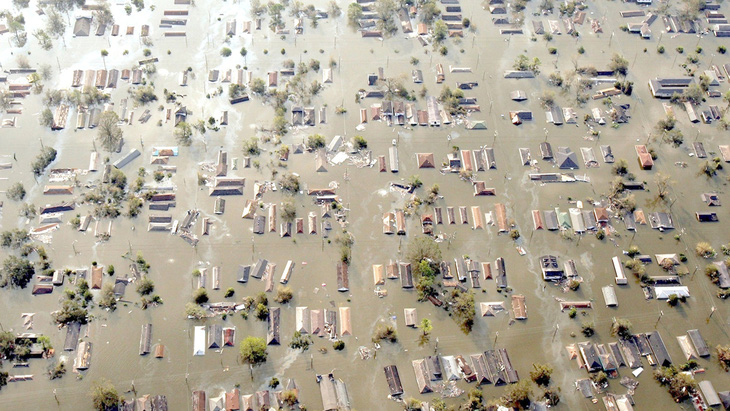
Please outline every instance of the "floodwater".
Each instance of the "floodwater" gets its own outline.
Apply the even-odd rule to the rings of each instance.
[[[589,17],[605,17],[603,34],[593,34],[588,23],[578,27],[581,37],[556,36],[549,45],[540,37],[532,42],[529,34],[503,37],[478,2],[462,1],[463,14],[478,26],[460,41],[448,40],[449,54],[445,57],[400,34],[387,40],[365,39],[346,26],[346,17],[320,20],[317,30],[307,26],[303,35],[281,37],[266,30],[240,35],[240,22],[249,19],[247,5],[199,1],[190,10],[186,38],[165,38],[156,24],[164,9],[179,8],[168,1],[128,17],[119,5],[112,7],[120,27],[150,23],[153,55],[160,59],[153,79],[159,98],[165,88],[186,96],[183,100],[196,121],[229,110],[229,125],[198,138],[169,162],[179,170],[171,179],[177,190],[177,206],[169,213],[181,220],[188,208],[202,211],[194,232],[199,235],[202,216],[213,220],[212,232],[194,248],[174,235],[146,232],[147,209],[137,219],[116,218],[109,242],[97,243],[91,231],[82,234],[63,224],[47,247],[55,269],[114,264],[118,275],[128,274],[126,253],[141,251],[151,266],[150,274],[165,305],[142,311],[132,285],[114,313],[95,309],[85,339],[93,343],[92,366],[79,377],[70,372],[60,380],[48,381],[45,360],[32,360],[26,373],[36,375],[33,382],[11,383],[0,392],[0,408],[90,409],[87,393],[93,381],[106,377],[123,393],[133,386],[138,394],[165,394],[172,410],[190,409],[190,392],[201,389],[214,396],[239,384],[242,394],[264,389],[272,377],[294,378],[301,388],[300,401],[312,410],[322,407],[315,374],[332,372],[346,382],[353,409],[400,409],[403,405],[390,401],[382,367],[396,363],[407,396],[430,402],[436,394],[418,395],[410,361],[438,352],[444,355],[466,355],[505,346],[521,378],[528,378],[532,363],[550,363],[555,367],[554,382],[562,389],[560,409],[596,409],[573,389],[573,382],[588,375],[569,359],[564,345],[582,341],[580,322],[593,320],[597,332],[592,341],[608,344],[612,317],[629,318],[636,332],[659,330],[675,363],[684,359],[674,337],[698,327],[710,346],[728,343],[728,309],[703,273],[704,265],[691,251],[698,240],[710,241],[717,250],[729,240],[724,229],[725,207],[717,208],[721,223],[699,225],[692,214],[705,208],[699,193],[716,190],[725,202],[725,170],[712,180],[695,176],[701,160],[689,156],[688,143],[677,149],[655,141],[650,145],[659,153],[654,170],[642,172],[636,164],[633,144],[643,144],[664,111],[645,86],[650,77],[681,75],[683,58],[699,44],[706,50],[700,56],[700,68],[727,60],[715,51],[722,40],[686,34],[661,36],[668,53],[656,54],[662,20],[654,21],[651,41],[621,31],[618,10],[635,7],[617,2],[588,2]],[[364,136],[374,156],[384,155],[394,139],[400,151],[400,173],[378,173],[377,168],[329,165],[327,173],[314,172],[314,154],[291,155],[285,170],[299,173],[306,188],[321,188],[334,181],[348,213],[347,230],[355,236],[348,294],[335,291],[339,248],[320,237],[300,234],[286,240],[273,233],[252,235],[252,221],[239,218],[246,199],[253,197],[253,181],[270,180],[274,146],[265,143],[261,170],[240,168],[228,174],[247,178],[244,197],[227,197],[225,215],[213,215],[213,199],[197,182],[198,163],[214,161],[219,148],[240,159],[242,141],[256,135],[255,126],[270,126],[273,110],[256,99],[231,107],[224,97],[204,97],[218,86],[206,82],[208,69],[233,69],[245,65],[262,79],[286,59],[338,61],[333,80],[312,103],[317,108],[327,103],[328,124],[289,132],[282,140],[285,144],[299,143],[310,134]],[[510,299],[489,280],[476,292],[477,316],[472,334],[464,335],[443,310],[416,300],[416,292],[401,290],[398,282],[387,281],[388,297],[376,297],[370,267],[404,257],[408,242],[420,234],[418,218],[410,218],[405,238],[382,235],[381,213],[403,206],[406,198],[388,190],[389,183],[418,173],[426,189],[436,182],[442,189],[438,206],[480,206],[483,212],[494,211],[494,203],[503,203],[522,234],[520,242],[528,254],[519,256],[509,236],[497,235],[496,227],[473,231],[470,225],[435,226],[453,239],[440,245],[445,259],[466,255],[480,262],[505,257],[510,288],[526,296],[529,319],[509,325],[509,316],[479,317],[478,302]],[[532,230],[531,209],[571,208],[568,198],[601,200],[612,177],[609,165],[575,171],[588,176],[592,183],[540,185],[529,180],[530,168],[521,166],[517,148],[529,147],[537,159],[540,142],[547,140],[552,146],[587,147],[610,144],[617,159],[624,158],[639,181],[646,181],[650,190],[636,193],[637,204],[647,212],[669,209],[653,203],[656,173],[671,176],[672,213],[677,230],[661,233],[642,225],[634,236],[615,218],[615,242],[598,240],[591,234],[565,241],[558,233]],[[263,282],[236,283],[235,268],[260,258],[277,263],[277,279],[288,259],[297,262],[290,284],[296,295],[282,310],[282,345],[269,347],[269,360],[252,373],[237,361],[237,348],[192,357],[192,330],[195,325],[219,324],[237,327],[237,342],[249,335],[265,337],[267,323],[234,315],[197,322],[185,319],[184,308],[195,288],[191,272],[198,267],[222,266],[221,290],[209,292],[212,301],[222,301],[225,288],[235,287],[235,300],[263,291]],[[410,83],[411,56],[419,57],[429,95],[438,95],[442,86],[435,83],[435,64],[444,64],[447,85],[476,80],[480,86],[464,94],[478,98],[482,111],[471,118],[487,122],[488,130],[466,131],[463,126],[404,129],[372,121],[358,132],[359,109],[377,101],[355,102],[355,92],[366,87],[366,75],[383,66],[386,76],[403,76],[416,92],[422,87]],[[636,82],[633,96],[613,99],[631,104],[631,122],[618,128],[599,126],[600,139],[589,138],[586,126],[546,124],[537,98],[546,87],[546,76],[557,68],[565,74],[577,64],[604,68],[615,51],[630,60],[629,80]],[[34,95],[25,99],[18,129],[0,129],[0,155],[18,158],[12,170],[2,171],[1,190],[20,180],[28,190],[27,200],[39,206],[72,199],[41,195],[47,176],[35,182],[29,165],[44,143],[59,150],[53,168],[86,168],[96,130],[71,130],[77,114],[72,110],[66,131],[52,132],[36,124],[42,98]],[[614,283],[610,259],[636,243],[644,254],[685,252],[689,258],[686,267],[693,275],[683,278],[693,297],[676,309],[654,300],[646,301],[637,282],[617,288],[618,308],[604,308],[600,287]],[[103,69],[98,50],[107,49],[106,68],[132,68],[144,49],[137,36],[67,38],[65,47],[58,41],[51,53],[43,53],[31,36],[26,48],[31,65],[50,64],[55,74],[45,88],[69,88],[73,69]],[[315,337],[314,345],[304,353],[289,348],[297,305],[316,309],[351,306],[354,335],[345,337],[346,350],[334,352],[329,341]],[[455,144],[463,149],[493,146],[498,169],[476,174],[497,190],[497,197],[474,197],[472,186],[455,175],[416,169],[415,152],[433,152],[438,165]],[[50,335],[59,356],[66,331],[55,328],[49,313],[59,307],[62,292],[33,297],[28,289],[19,291],[2,290],[0,323],[5,330],[22,331],[21,313],[36,312],[33,331]],[[155,168],[149,164],[152,147],[174,145],[171,122],[158,127],[160,101],[149,106],[154,116],[145,124],[124,125],[124,153],[136,147],[144,154],[123,169],[132,183],[139,167]],[[584,281],[577,293],[567,293],[541,280],[537,258],[547,253],[574,260]],[[669,395],[652,378],[647,362],[634,398],[639,409],[657,409],[674,405]],[[687,143],[702,141],[709,152],[726,142],[727,134],[714,125],[691,125],[678,107],[674,108]],[[360,360],[356,347],[368,345],[377,323],[394,319],[400,343],[384,345],[373,360]],[[520,53],[542,59],[542,74],[535,80],[504,80],[502,74]],[[418,346],[419,331],[404,327],[403,308],[417,307],[419,318],[430,318],[434,326],[430,345]],[[143,323],[153,323],[153,342],[167,347],[165,359],[137,355],[140,332]],[[718,391],[730,388],[730,381],[715,360],[702,359],[698,380],[710,379]],[[0,223],[3,229],[37,226],[17,217],[19,204],[5,200]],[[572,319],[560,312],[557,300],[594,300],[594,307]],[[221,58],[226,20],[238,18],[239,35],[230,40],[231,57]],[[533,110],[535,119],[516,128],[505,118],[510,109]],[[295,196],[299,217],[319,210],[308,196]],[[17,50],[2,46],[0,60],[4,68],[14,67]],[[190,66],[196,77],[187,88],[177,86],[179,72]],[[501,396],[505,387],[482,386],[487,399]],[[527,102],[509,101],[509,91],[527,90]],[[280,191],[264,194],[265,203],[279,203],[286,198]],[[125,84],[111,93],[118,108],[129,87]],[[28,28],[42,24],[40,15],[25,11]],[[604,104],[598,99],[578,109],[579,117]],[[472,67],[473,73],[449,74],[448,65]],[[79,176],[80,183],[99,181],[100,172]],[[558,105],[572,107],[571,95],[558,94]],[[626,390],[613,379],[609,391],[621,394]],[[539,160],[542,172],[557,171],[550,163]],[[245,63],[236,52],[244,45],[249,50]],[[651,263],[646,272],[658,276],[662,269]],[[334,107],[342,104],[349,112],[335,116]],[[673,64],[677,45],[687,50]],[[686,169],[674,165],[677,160],[689,163]],[[547,47],[557,47],[558,55],[549,55]],[[525,32],[532,32],[529,12]],[[425,109],[425,99],[418,99],[418,108]],[[706,321],[713,305],[718,310]]]

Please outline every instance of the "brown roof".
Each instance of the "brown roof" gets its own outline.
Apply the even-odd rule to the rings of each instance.
[[[240,410],[240,393],[238,389],[234,388],[232,392],[226,392],[225,399],[225,403],[226,411],[235,411]]]
[[[594,214],[597,221],[600,222],[608,222],[610,218],[607,210],[603,207],[596,207],[594,210]]]
[[[495,211],[497,223],[500,232],[508,232],[508,225],[506,213],[506,207],[500,203],[496,203],[495,206]]]
[[[545,228],[544,223],[542,216],[542,214],[540,210],[532,210],[532,214],[534,226],[534,230],[543,229]]]
[[[495,188],[487,187],[485,182],[483,181],[475,181],[474,184],[474,196],[479,196],[496,195],[496,192]]]
[[[515,319],[527,319],[527,311],[525,297],[524,295],[512,295],[512,305]]]
[[[417,153],[417,156],[418,168],[434,168],[435,166],[434,161],[434,157],[433,153]]]

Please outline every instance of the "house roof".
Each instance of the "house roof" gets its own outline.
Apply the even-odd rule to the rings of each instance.
[[[91,22],[93,20],[89,17],[80,17],[76,19],[73,30],[73,35],[78,37],[81,36],[89,36],[91,28]]]
[[[557,164],[560,169],[575,169],[579,168],[576,154],[566,147],[559,147],[556,156]]]
[[[418,168],[434,168],[435,166],[434,161],[434,157],[433,153],[418,153],[416,154],[417,158]]]

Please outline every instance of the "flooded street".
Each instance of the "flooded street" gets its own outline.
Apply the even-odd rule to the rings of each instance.
[[[710,35],[662,34],[667,53],[657,54],[662,19],[652,24],[653,38],[646,40],[620,30],[619,10],[640,8],[636,4],[586,1],[589,18],[602,18],[603,33],[594,34],[588,23],[576,26],[581,36],[557,35],[548,43],[540,36],[533,42],[530,19],[558,17],[534,17],[538,2],[528,3],[523,35],[503,36],[480,2],[461,0],[461,14],[477,27],[447,41],[448,54],[444,56],[401,32],[388,39],[364,38],[347,25],[347,2],[339,2],[343,16],[319,20],[316,30],[306,21],[303,34],[276,35],[266,27],[223,41],[227,20],[251,21],[248,2],[197,1],[189,10],[185,37],[165,37],[158,23],[164,10],[182,8],[167,0],[127,17],[122,6],[111,5],[120,28],[149,24],[152,56],[160,59],[152,81],[159,101],[135,109],[133,125],[121,125],[125,139],[121,153],[102,153],[95,129],[74,130],[77,110],[72,107],[66,129],[54,132],[38,124],[43,95],[24,97],[17,127],[0,129],[0,162],[12,162],[12,169],[0,171],[0,192],[19,180],[28,192],[24,201],[40,206],[74,200],[77,210],[66,213],[46,249],[55,270],[115,265],[117,278],[129,275],[133,257],[140,251],[151,267],[149,274],[164,304],[143,310],[133,283],[113,312],[94,307],[81,339],[93,343],[90,369],[77,374],[70,371],[76,352],[63,352],[66,330],[58,328],[49,313],[59,309],[69,279],[50,294],[33,296],[29,289],[0,289],[0,325],[4,331],[24,332],[21,313],[35,313],[32,332],[48,335],[56,351],[54,360],[34,359],[20,372],[6,362],[2,369],[13,374],[34,374],[33,382],[11,382],[0,391],[0,409],[91,409],[89,390],[95,380],[108,379],[126,399],[146,394],[166,395],[170,410],[190,410],[192,391],[205,390],[210,398],[238,386],[243,395],[266,389],[272,377],[297,380],[300,402],[310,410],[323,409],[316,375],[331,373],[346,383],[352,409],[403,410],[403,403],[391,400],[382,367],[397,364],[406,398],[432,402],[439,394],[419,394],[411,362],[429,355],[468,355],[505,347],[521,379],[528,379],[533,363],[549,363],[554,367],[553,386],[561,388],[558,410],[604,409],[575,391],[575,380],[589,376],[569,355],[565,345],[586,341],[605,344],[617,341],[609,334],[613,317],[631,320],[633,333],[659,331],[675,364],[685,363],[675,337],[699,328],[714,356],[698,360],[705,372],[696,381],[711,380],[718,391],[730,390],[730,380],[714,355],[714,346],[730,342],[729,307],[703,272],[708,261],[695,256],[695,243],[708,240],[718,252],[727,241],[727,169],[711,179],[696,174],[703,160],[690,155],[693,141],[703,142],[710,160],[719,154],[718,144],[728,144],[728,133],[714,124],[690,123],[679,104],[674,109],[686,143],[677,149],[656,137],[655,123],[665,115],[660,101],[652,97],[646,82],[655,77],[680,77],[685,56],[700,44],[700,70],[730,62],[715,50],[729,41]],[[447,311],[417,299],[417,290],[402,290],[400,280],[385,279],[386,296],[380,299],[373,284],[373,265],[405,260],[409,242],[422,235],[419,216],[408,217],[405,236],[383,234],[383,213],[404,207],[410,198],[389,186],[392,181],[405,183],[414,174],[424,183],[415,193],[424,199],[433,184],[439,184],[441,199],[420,207],[419,214],[433,214],[433,207],[479,206],[482,213],[492,213],[500,202],[522,236],[516,242],[492,224],[476,231],[471,224],[434,225],[434,233],[448,236],[439,245],[445,262],[464,256],[483,263],[504,257],[511,292],[498,292],[494,280],[480,278],[482,287],[475,290],[476,315],[472,332],[466,336]],[[333,79],[307,106],[326,107],[327,123],[291,129],[280,141],[291,147],[318,133],[326,138],[364,136],[375,160],[373,167],[326,164],[326,172],[315,171],[315,153],[291,154],[282,169],[273,143],[261,143],[260,167],[243,168],[243,142],[271,127],[274,109],[259,97],[232,106],[227,99],[228,84],[206,82],[209,71],[243,68],[264,79],[290,58],[297,63],[317,59],[324,69],[333,60]],[[80,233],[68,223],[74,215],[92,213],[92,207],[81,203],[85,185],[100,185],[102,172],[85,172],[93,150],[114,162],[135,147],[143,154],[121,169],[132,185],[141,166],[147,169],[146,183],[153,183],[152,148],[176,146],[173,120],[165,122],[164,89],[181,94],[191,124],[228,111],[228,125],[193,136],[193,143],[168,160],[178,170],[162,184],[173,185],[177,204],[168,212],[150,211],[146,202],[137,218],[114,218],[109,241],[98,242],[93,229]],[[185,307],[198,285],[193,270],[221,266],[220,290],[207,289],[211,302],[238,302],[264,291],[265,281],[236,282],[238,266],[254,264],[260,257],[276,264],[275,286],[288,260],[296,264],[288,285],[295,293],[289,304],[269,303],[281,307],[281,345],[268,346],[268,361],[251,371],[239,359],[238,343],[247,336],[266,337],[268,323],[236,313],[199,320],[186,319]],[[329,239],[305,233],[282,239],[276,232],[253,234],[253,220],[241,218],[247,199],[254,198],[254,182],[272,181],[272,171],[299,174],[303,195],[267,190],[260,202],[279,204],[292,197],[300,218],[322,211],[306,191],[334,186],[348,217],[344,227],[353,237],[348,293],[336,291],[340,247],[334,239],[342,230],[333,218]],[[481,109],[468,118],[486,122],[487,130],[467,130],[462,123],[432,127],[403,127],[370,120],[358,131],[359,112],[382,99],[354,98],[380,66],[388,78],[401,76],[415,95],[425,86],[428,96],[439,96],[443,86],[473,81],[480,85],[463,93],[476,98]],[[662,233],[644,224],[631,233],[619,218],[610,219],[615,231],[601,241],[591,232],[566,238],[556,231],[533,230],[532,210],[569,210],[577,199],[592,212],[590,201],[605,201],[613,175],[601,156],[600,145],[610,145],[616,159],[627,159],[629,170],[648,189],[632,192],[643,212],[671,211],[675,228]],[[42,51],[32,34],[22,51],[8,46],[10,33],[0,35],[0,61],[4,70],[16,66],[16,55],[25,54],[32,65],[50,64],[53,73],[44,90],[71,88],[72,70],[128,69],[144,58],[139,35],[72,37],[68,27],[64,45],[58,40],[50,52]],[[630,121],[617,127],[593,125],[601,134],[593,137],[582,119],[596,106],[605,112],[604,100],[589,100],[583,108],[575,104],[575,91],[564,92],[547,84],[547,76],[557,70],[564,74],[580,65],[605,70],[613,53],[622,54],[630,63],[627,79],[634,82],[633,95],[612,97],[615,104],[630,103]],[[644,296],[638,280],[627,269],[628,285],[616,286],[611,259],[636,244],[644,255],[685,253],[683,282],[692,296],[677,308]],[[288,347],[295,330],[295,306],[329,310],[350,306],[353,335],[342,337],[346,349],[335,352],[329,339],[317,337],[306,352]],[[540,157],[540,143],[547,141],[554,147],[593,148],[601,167],[574,169],[590,182],[542,184],[529,178],[537,169],[521,165],[518,148],[529,148],[541,173],[565,172]],[[497,167],[474,175],[496,190],[496,196],[475,196],[472,183],[438,170],[455,146],[464,151],[493,146]],[[243,196],[227,196],[224,214],[214,214],[215,196],[197,182],[202,163],[214,165],[220,149],[239,167],[227,175],[246,178]],[[73,195],[42,195],[49,173],[35,179],[30,164],[43,146],[53,146],[59,153],[50,168],[83,168]],[[148,216],[164,213],[181,222],[190,208],[201,211],[193,230],[200,240],[195,248],[169,232],[147,232]],[[578,291],[567,291],[542,279],[539,256],[557,255],[560,263],[573,259],[583,281]],[[236,328],[236,346],[193,356],[193,327],[216,324]],[[645,360],[634,398],[636,409],[679,408],[652,376],[653,368]],[[547,124],[538,97],[553,89],[559,106],[576,108],[578,124]],[[398,332],[398,344],[383,343],[374,359],[360,360],[358,346],[373,348],[372,335],[380,323],[392,321]],[[541,74],[535,79],[504,79],[503,74],[520,54],[541,59]],[[0,220],[2,231],[42,225],[18,216],[22,203],[3,198]],[[405,326],[403,308],[416,308],[418,319],[429,318],[434,326],[429,344],[419,346],[420,330]],[[708,210],[699,195],[713,191],[720,193],[719,223],[698,224],[694,212]],[[152,343],[166,346],[164,359],[138,355],[140,329],[153,323]],[[633,145],[648,143],[658,154],[653,170],[640,170]],[[399,173],[379,172],[377,161],[395,143],[399,152]],[[513,294],[525,295],[529,319],[511,322]],[[46,369],[60,357],[67,356],[69,372],[61,379],[48,380]],[[656,174],[669,175],[671,202],[656,201]],[[591,301],[594,305],[571,320],[559,301]],[[482,318],[479,302],[505,301],[506,312]],[[117,111],[128,94],[129,84],[121,80],[118,89],[108,89]],[[510,110],[532,110],[534,119],[515,127],[509,120]],[[619,307],[605,307],[601,287],[614,284]],[[415,153],[433,153],[437,168],[418,169]],[[500,398],[505,386],[481,385],[486,400]],[[27,28],[43,22],[31,7],[24,11]],[[581,322],[594,322],[596,334],[588,339],[581,335]],[[179,75],[190,66],[194,75],[186,87],[179,86]],[[626,394],[618,378],[611,379],[608,392]],[[509,94],[516,89],[526,91],[527,101],[511,101]],[[645,267],[650,276],[665,275],[656,261]],[[447,81],[436,84],[436,64],[443,64]],[[423,85],[411,82],[411,70],[423,70]],[[202,218],[211,218],[210,235],[201,235]],[[450,73],[448,67],[471,67],[472,73]],[[149,108],[152,118],[143,125],[137,120]],[[460,380],[456,385],[467,392],[476,385]],[[224,45],[234,51],[232,57],[220,57]],[[308,82],[322,79],[321,72],[308,74]],[[314,0],[316,8],[326,10],[329,2]],[[221,85],[224,95],[205,98]],[[418,97],[416,107],[426,110],[426,99]],[[621,367],[619,376],[631,376],[631,368]],[[233,298],[223,297],[228,287],[236,289]],[[678,45],[687,51],[674,62]],[[465,395],[446,403],[464,403]],[[100,49],[110,51],[102,63]],[[727,105],[718,97],[710,104]],[[536,399],[543,390],[532,386]],[[285,12],[288,28],[294,20]],[[105,272],[103,282],[115,282]],[[13,251],[2,248],[3,259]],[[338,105],[348,112],[336,115]]]

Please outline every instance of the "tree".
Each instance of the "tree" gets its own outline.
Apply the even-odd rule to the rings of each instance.
[[[286,173],[282,178],[280,182],[281,188],[285,191],[291,194],[295,194],[299,192],[300,188],[300,183],[298,175],[291,173]]]
[[[27,8],[29,6],[30,2],[30,0],[13,0],[12,2],[15,7],[19,9]]]
[[[19,201],[24,199],[26,195],[26,191],[22,183],[16,182],[7,190],[6,194],[8,198],[15,201]]]
[[[140,282],[137,286],[137,292],[141,295],[143,296],[151,294],[154,290],[155,286],[154,287],[154,283],[148,276],[144,276],[141,280]]]
[[[430,334],[433,329],[431,321],[427,318],[423,318],[420,323],[418,327],[421,331],[421,337],[420,335],[419,345],[423,345],[427,344],[430,340]]]
[[[501,398],[502,402],[505,406],[512,407],[522,410],[529,408],[532,394],[529,380],[521,379],[515,384],[509,385]]]
[[[441,14],[440,10],[436,4],[434,0],[428,0],[422,4],[420,10],[420,15],[421,21],[427,24],[431,24],[434,20],[437,17]]]
[[[204,309],[198,305],[191,302],[187,302],[185,308],[186,316],[194,318],[199,320],[205,317],[206,313]]]
[[[439,19],[434,23],[433,28],[433,34],[434,42],[438,44],[445,40],[448,35],[448,28],[445,22]]]
[[[101,292],[99,302],[99,306],[103,308],[107,308],[111,310],[115,310],[116,306],[116,299],[114,295],[114,286],[109,282],[104,284]]]
[[[335,0],[331,0],[329,3],[328,10],[329,15],[334,18],[339,17],[342,13],[342,11],[340,7]]]
[[[325,138],[323,135],[319,134],[316,134],[308,136],[306,144],[308,150],[312,151],[325,147]]]
[[[21,12],[16,16],[14,16],[8,11],[3,12],[6,19],[7,27],[9,31],[15,35],[15,42],[17,47],[23,47],[27,39],[27,33],[24,31],[25,27],[25,21],[24,17]]]
[[[359,22],[363,15],[363,9],[361,5],[354,2],[348,5],[348,21],[350,25],[354,26],[358,26]]]
[[[206,289],[202,288],[199,288],[194,292],[193,297],[193,301],[197,304],[202,304],[208,302],[209,298]]]
[[[697,256],[704,258],[713,258],[716,254],[716,252],[709,242],[698,242],[695,249]]]
[[[106,26],[114,24],[114,18],[109,5],[106,1],[102,1],[96,9],[93,14],[93,19],[97,27]]]
[[[703,97],[704,93],[700,86],[697,84],[691,84],[684,90],[681,96],[682,100],[690,102],[695,105],[698,105],[702,103],[704,99]]]
[[[293,292],[291,288],[286,286],[278,286],[277,290],[276,295],[274,299],[277,303],[284,304],[288,303],[293,297]]]
[[[28,259],[10,255],[5,260],[3,264],[3,270],[2,270],[4,282],[9,283],[11,286],[19,288],[25,288],[31,280],[33,275],[35,274],[35,269],[32,263]]]
[[[359,150],[366,149],[368,146],[367,140],[362,136],[360,135],[356,135],[353,139],[355,147]]]
[[[48,11],[48,19],[46,25],[46,31],[52,36],[57,39],[60,37],[64,43],[65,47],[65,40],[64,36],[66,29],[66,22],[62,18],[59,12],[52,8]]]
[[[266,91],[266,84],[262,78],[256,77],[251,80],[251,82],[249,86],[252,93],[259,95],[263,95]]]
[[[393,325],[381,323],[376,329],[372,338],[373,343],[378,343],[385,340],[391,343],[396,343],[398,338],[396,329]]]
[[[665,175],[661,173],[657,173],[654,178],[655,182],[657,185],[657,198],[661,199],[665,199],[665,197],[669,194],[669,190],[673,183],[668,175]]]
[[[441,251],[438,244],[430,237],[424,236],[420,236],[413,239],[409,242],[406,254],[406,259],[410,262],[412,267],[417,267],[424,260],[433,265],[438,265],[442,259]]]
[[[108,411],[117,410],[121,399],[115,387],[108,380],[102,379],[94,383],[91,390],[90,395],[92,399],[94,409],[100,411]]]
[[[627,76],[629,65],[629,61],[619,54],[618,53],[614,53],[609,64],[609,68],[615,73],[623,76]]]
[[[614,318],[612,323],[611,330],[611,336],[617,336],[623,339],[627,339],[631,337],[631,330],[632,324],[628,319],[618,318]]]
[[[475,309],[474,294],[470,292],[461,292],[457,290],[453,290],[451,294],[451,300],[453,312],[453,317],[466,335],[470,333],[474,323]]]
[[[249,336],[240,343],[240,355],[242,360],[252,366],[257,366],[267,361],[266,341],[262,338]]]
[[[716,345],[716,351],[718,359],[723,369],[727,372],[730,368],[730,345],[721,346],[723,345]]]
[[[513,64],[513,69],[519,71],[532,71],[535,75],[539,75],[541,62],[537,57],[533,58],[532,63],[526,55],[522,54],[517,57],[517,58]]]
[[[182,121],[176,125],[174,131],[174,136],[179,145],[186,146],[186,147],[192,145],[192,128],[186,121]]]
[[[542,386],[547,387],[550,383],[553,368],[548,364],[533,363],[533,370],[529,372],[531,378],[538,386]]]
[[[106,49],[102,49],[100,52],[101,56],[103,60],[103,63],[106,71],[105,59],[108,55],[108,51]]]
[[[113,111],[104,111],[99,118],[97,138],[98,141],[104,149],[111,153],[118,147],[123,135],[123,130],[118,126],[119,119],[118,115]]]
[[[295,220],[296,216],[296,207],[290,199],[282,203],[281,215],[283,222],[291,223]]]
[[[45,30],[39,29],[33,33],[42,49],[47,51],[52,49],[53,45],[50,37]]]
[[[139,87],[131,93],[134,100],[139,104],[144,105],[157,100],[157,97],[154,92],[154,88],[150,86],[143,86]]]

